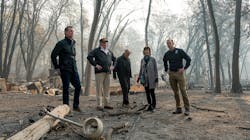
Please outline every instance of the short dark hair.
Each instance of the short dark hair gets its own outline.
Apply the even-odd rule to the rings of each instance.
[[[69,26],[65,27],[64,31],[66,32],[67,31],[71,28],[73,28],[73,26]]]
[[[143,51],[148,50],[151,52],[151,51],[150,47],[146,46],[147,47],[144,47]]]
[[[146,46],[145,48],[144,46],[143,53],[145,56],[145,51],[148,50],[149,50],[150,55],[151,54],[151,50],[150,47]]]

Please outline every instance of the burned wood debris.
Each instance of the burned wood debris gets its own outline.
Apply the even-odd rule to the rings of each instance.
[[[39,80],[31,82],[27,82],[11,83],[6,80],[7,79],[1,78],[0,79],[0,93],[8,93],[12,92],[16,93],[33,94],[45,94],[51,96],[61,95],[62,93],[62,84],[60,76],[52,76],[45,80]]]

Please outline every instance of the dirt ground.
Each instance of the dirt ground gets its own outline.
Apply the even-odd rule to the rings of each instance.
[[[191,110],[191,114],[188,118],[182,114],[176,115],[172,114],[175,108],[175,103],[173,95],[170,90],[159,90],[156,92],[157,98],[157,108],[155,112],[150,112],[144,111],[135,114],[111,115],[110,114],[129,111],[138,110],[146,104],[146,97],[144,93],[141,93],[130,95],[131,109],[123,108],[121,104],[122,96],[111,96],[112,104],[115,108],[112,110],[97,111],[95,108],[96,101],[94,96],[87,97],[85,96],[81,96],[80,101],[80,106],[83,111],[82,113],[73,112],[65,118],[81,123],[88,117],[97,116],[104,122],[104,133],[105,135],[110,127],[115,126],[128,121],[129,125],[124,131],[117,132],[112,135],[112,139],[117,140],[200,140],[250,140],[250,93],[246,92],[240,96],[230,96],[225,93],[218,95],[210,93],[206,93],[201,90],[188,90],[190,101],[192,105]],[[54,108],[62,103],[62,96],[30,95],[18,93],[6,93],[4,94],[0,94],[0,139],[8,138],[44,116],[42,111],[43,107],[47,107]],[[57,126],[43,137],[40,139],[47,140],[84,140],[87,139],[83,137],[81,131],[78,127],[65,123],[59,123]]]

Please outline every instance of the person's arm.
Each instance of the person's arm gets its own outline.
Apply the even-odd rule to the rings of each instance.
[[[113,66],[114,66],[116,62],[116,58],[113,53],[114,52],[110,52],[112,53],[112,58]]]
[[[169,62],[168,57],[166,52],[163,59],[165,72],[169,71],[168,70],[168,60]]]
[[[113,79],[116,79],[116,72],[115,68],[116,62],[116,56],[115,58],[113,52],[109,51],[111,52],[112,60],[113,64],[111,65],[110,70],[112,71],[113,75]]]
[[[93,51],[90,51],[87,57],[87,58],[91,65],[96,66],[97,64],[94,58],[95,58],[95,50],[91,50]]]
[[[131,64],[130,59],[129,62],[129,68],[130,78],[132,78],[132,77]]]
[[[141,60],[141,62],[139,74],[137,80],[137,82],[138,84],[141,77],[142,73],[142,68],[143,64],[142,66],[143,60]]]
[[[52,63],[55,69],[59,69],[59,65],[57,59],[57,58],[59,55],[62,49],[61,43],[59,42],[58,42],[52,51],[51,56]]]
[[[189,67],[191,62],[191,58],[187,55],[187,53],[182,50],[181,49],[182,55],[182,57],[185,59],[186,63],[184,67],[185,70]]]
[[[119,58],[118,58],[115,63],[114,66],[113,74],[113,78],[116,79],[117,77],[116,78],[117,74],[117,70],[118,72],[120,65],[119,67],[120,63]]]
[[[158,83],[158,73],[157,64],[155,59],[153,59],[154,63],[154,65],[155,77],[156,77],[155,82]]]

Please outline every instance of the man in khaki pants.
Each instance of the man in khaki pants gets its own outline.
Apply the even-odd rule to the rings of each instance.
[[[100,46],[97,48],[93,50],[88,54],[87,58],[91,64],[92,65],[95,67],[96,87],[97,107],[98,110],[103,110],[103,108],[109,109],[113,109],[112,105],[111,107],[110,104],[110,95],[109,91],[110,81],[110,76],[112,69],[113,71],[113,66],[116,60],[116,59],[113,54],[108,48],[107,46],[108,40],[105,38],[103,38],[99,40],[99,42]]]
[[[167,45],[169,49],[165,54],[163,60],[165,69],[166,70],[164,71],[169,73],[169,79],[171,87],[175,95],[176,105],[176,111],[173,112],[173,114],[180,114],[183,112],[182,111],[179,94],[179,89],[180,89],[183,99],[185,111],[184,114],[188,116],[190,111],[190,105],[188,97],[186,90],[185,74],[185,70],[190,66],[191,59],[182,49],[176,48],[174,47],[174,43],[172,39],[168,39],[167,41]],[[186,62],[185,66],[183,66],[183,58]],[[169,67],[168,65],[169,62]]]

